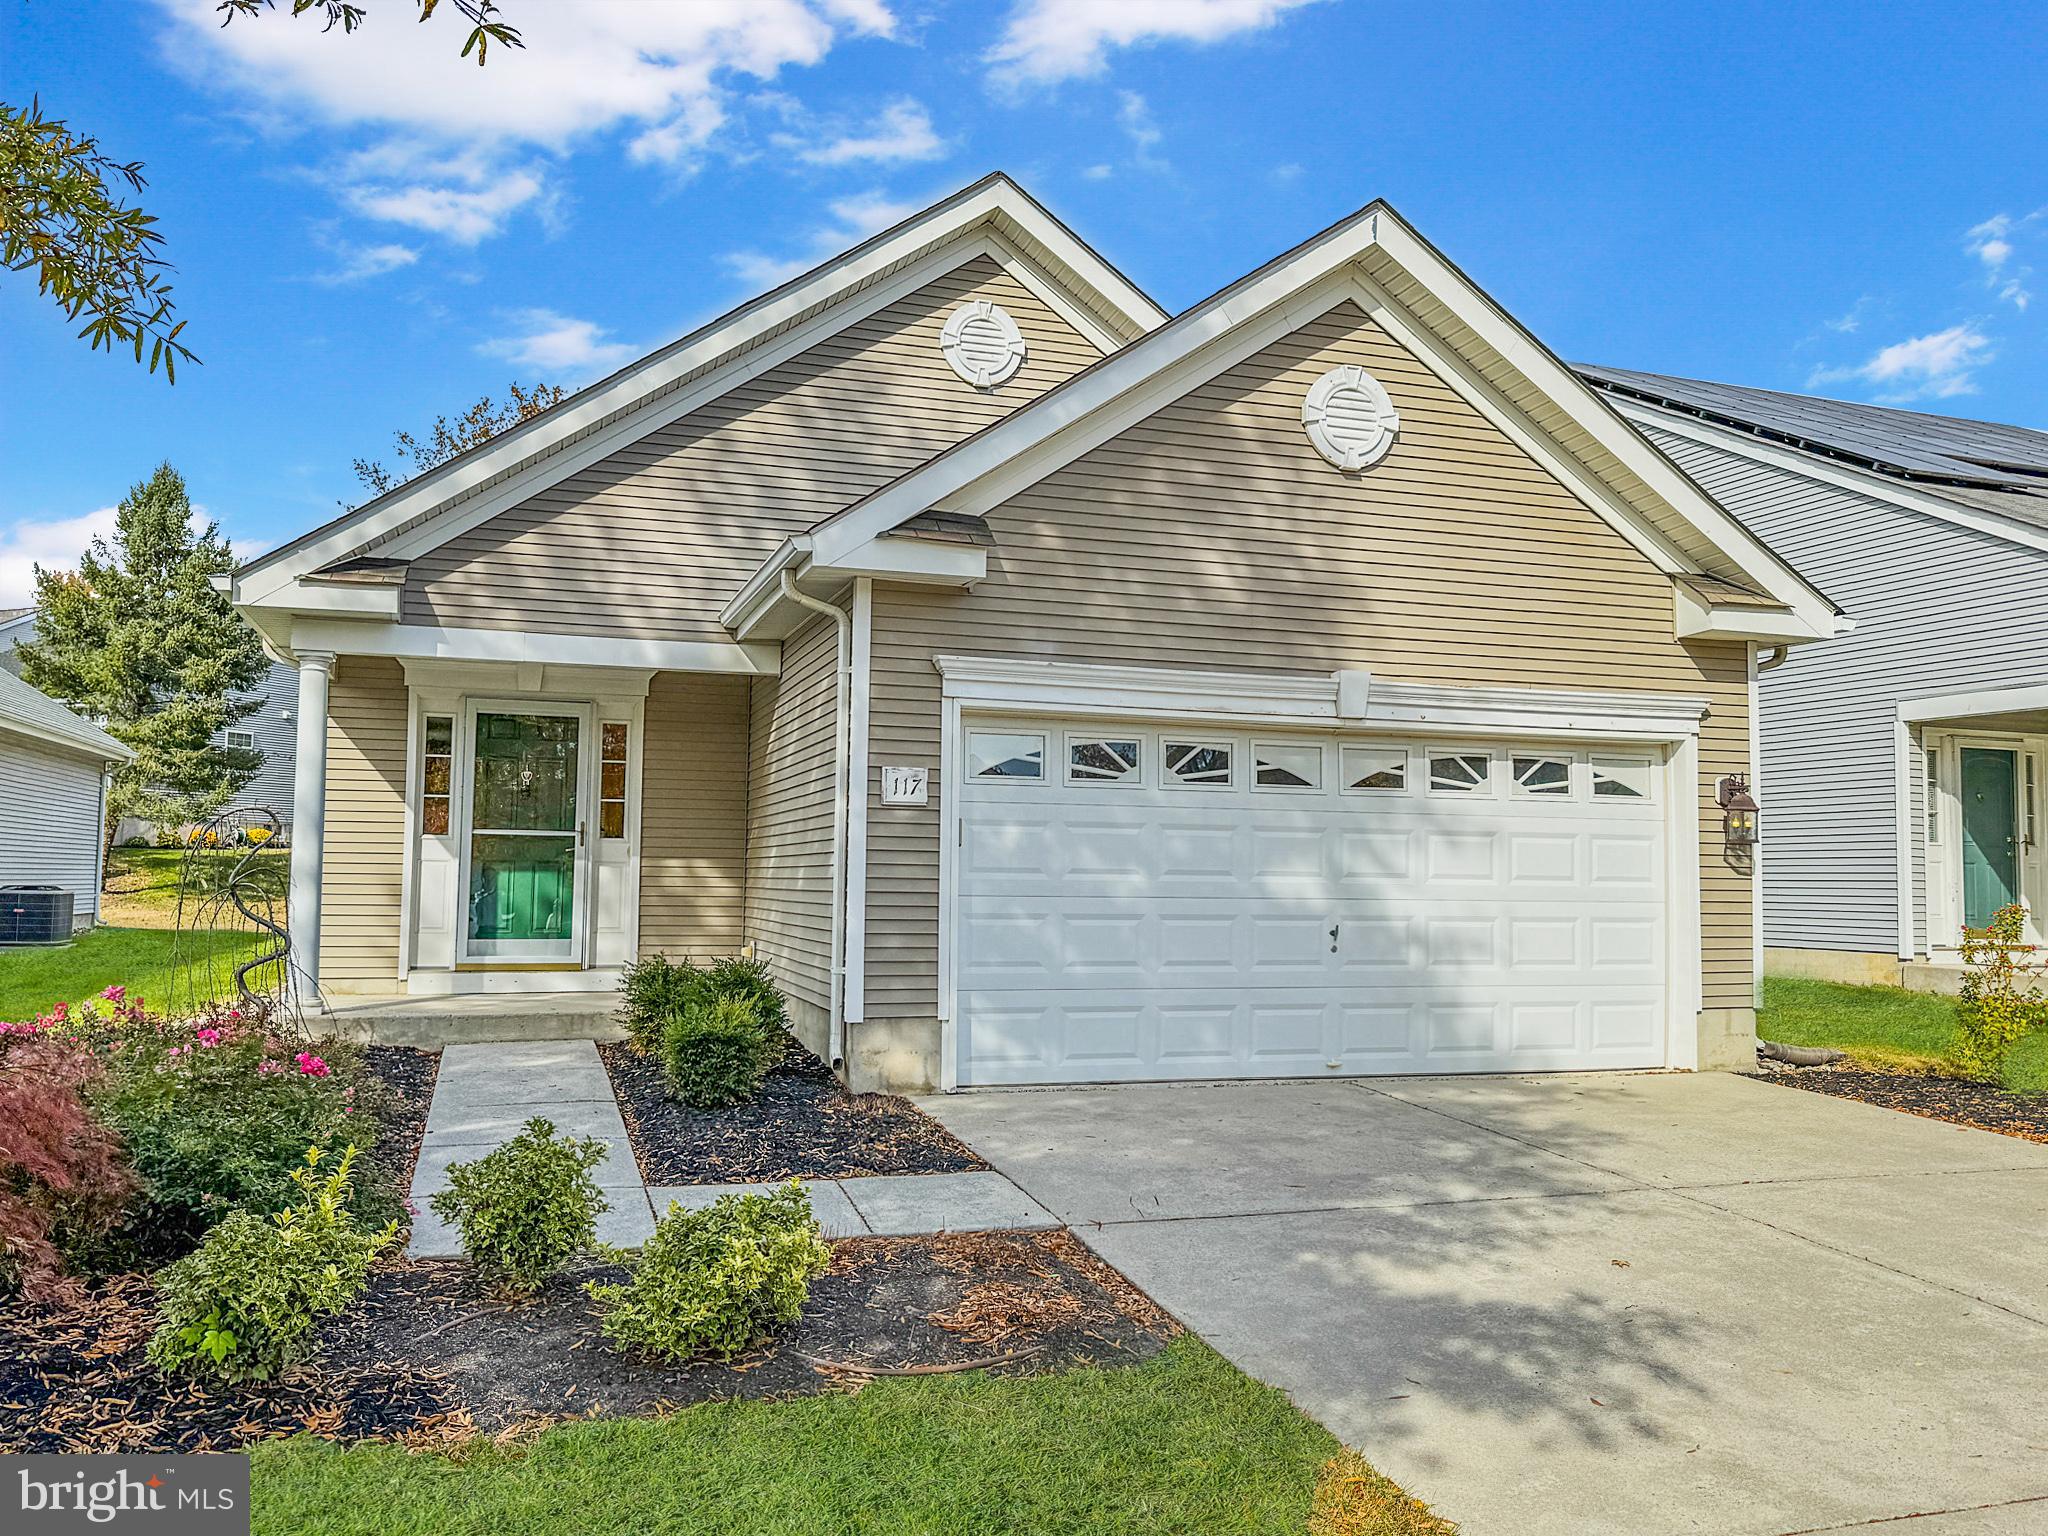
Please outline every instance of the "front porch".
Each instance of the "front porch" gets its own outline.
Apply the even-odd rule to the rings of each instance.
[[[360,1044],[404,1045],[429,1049],[484,1042],[564,1040],[616,1040],[625,1036],[616,1018],[618,995],[615,991],[531,992],[431,996],[396,993],[338,998],[310,1024],[318,1033]]]

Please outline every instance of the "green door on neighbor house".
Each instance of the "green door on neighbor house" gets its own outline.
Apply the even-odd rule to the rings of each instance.
[[[474,715],[465,958],[478,961],[572,963],[580,959],[578,889],[583,827],[579,774],[583,721],[574,713],[477,711]]]
[[[2019,899],[2016,780],[2017,754],[2014,750],[1965,746],[1960,749],[1960,781],[1964,923],[1971,928],[1983,928],[2000,908]]]

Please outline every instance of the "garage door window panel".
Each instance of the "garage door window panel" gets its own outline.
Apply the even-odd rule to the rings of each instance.
[[[1645,800],[1649,798],[1653,781],[1652,764],[1646,759],[1594,757],[1591,764],[1593,793],[1596,798]]]
[[[1235,751],[1231,743],[1219,741],[1176,741],[1169,738],[1162,744],[1163,784],[1171,788],[1230,788],[1234,780]]]
[[[1572,795],[1572,759],[1568,756],[1515,754],[1510,760],[1513,792],[1517,797],[1568,798]]]
[[[1253,749],[1255,763],[1254,786],[1259,789],[1304,792],[1320,790],[1323,783],[1323,747],[1318,743],[1255,743]]]
[[[978,779],[1005,779],[1042,780],[1046,738],[1042,734],[1020,733],[973,732],[969,738],[969,776]]]
[[[1491,794],[1491,756],[1483,751],[1433,753],[1429,759],[1429,788],[1433,794]]]
[[[1342,785],[1345,793],[1404,793],[1408,785],[1408,753],[1405,747],[1345,746],[1340,750]]]
[[[1071,737],[1067,739],[1067,781],[1072,784],[1120,785],[1135,787],[1142,783],[1142,742],[1134,738]]]

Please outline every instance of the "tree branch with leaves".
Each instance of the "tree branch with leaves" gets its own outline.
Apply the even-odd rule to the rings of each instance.
[[[403,429],[394,433],[395,454],[406,466],[394,472],[378,461],[358,458],[352,463],[356,476],[373,494],[382,495],[402,483],[441,464],[546,411],[564,398],[565,392],[560,386],[539,383],[528,390],[515,381],[510,386],[510,399],[500,406],[488,394],[458,416],[438,415],[423,439]]]

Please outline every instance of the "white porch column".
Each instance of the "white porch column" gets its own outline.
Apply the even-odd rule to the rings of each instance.
[[[303,1005],[315,1002],[318,985],[329,692],[335,653],[302,650],[297,653],[299,680],[288,918],[290,941],[291,989]]]

